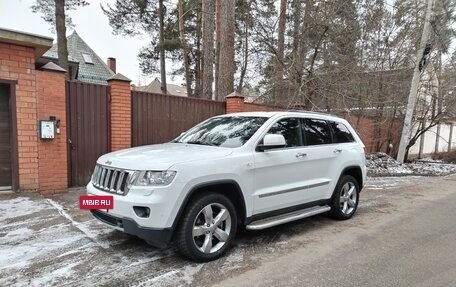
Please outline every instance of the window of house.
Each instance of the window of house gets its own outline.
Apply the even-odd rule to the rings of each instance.
[[[284,136],[286,143],[286,147],[293,147],[302,145],[301,135],[300,130],[300,125],[298,119],[294,118],[288,118],[280,120],[273,125],[268,132],[270,134],[280,134]]]
[[[306,119],[303,128],[305,135],[307,145],[315,145],[328,144],[332,143],[332,137],[330,128],[328,124],[325,120],[313,119]]]
[[[85,63],[88,64],[94,64],[92,57],[92,55],[88,53],[82,52],[82,55]]]
[[[353,142],[355,141],[353,136],[345,125],[341,123],[331,122],[330,123],[330,124],[333,130],[335,138],[335,141],[338,143],[342,143]]]

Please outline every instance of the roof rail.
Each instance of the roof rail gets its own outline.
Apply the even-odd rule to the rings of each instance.
[[[294,112],[303,113],[314,114],[325,115],[334,116],[338,117],[336,115],[330,114],[326,112],[311,111],[301,110],[295,110],[291,109],[293,110],[287,110],[287,112]]]

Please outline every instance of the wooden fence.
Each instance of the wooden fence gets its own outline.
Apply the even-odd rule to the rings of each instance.
[[[227,111],[225,102],[221,102],[192,98],[132,91],[132,146],[136,146],[148,144],[153,144],[167,142],[175,138],[181,133],[198,123],[212,116],[223,114]]]

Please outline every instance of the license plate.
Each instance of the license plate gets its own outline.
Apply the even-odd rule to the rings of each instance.
[[[113,209],[114,205],[114,201],[113,196],[108,195],[104,196],[86,195],[81,195],[79,199],[79,205],[80,209],[86,210],[99,209],[106,210]]]

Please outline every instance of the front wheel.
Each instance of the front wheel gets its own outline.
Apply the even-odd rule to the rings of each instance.
[[[334,191],[333,196],[331,202],[331,209],[329,213],[332,217],[336,219],[343,220],[349,219],[353,216],[357,209],[359,200],[359,185],[357,181],[353,176],[347,175],[343,175],[339,180]]]
[[[236,234],[237,226],[237,218],[234,206],[230,200],[221,194],[212,193],[197,198],[191,201],[186,209],[182,219],[178,227],[175,240],[177,247],[181,254],[195,261],[202,262],[210,261],[221,257],[229,247]]]

